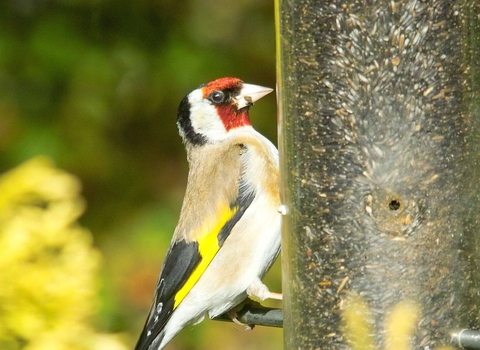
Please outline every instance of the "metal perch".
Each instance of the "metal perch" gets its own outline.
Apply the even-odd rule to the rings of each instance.
[[[281,328],[283,327],[283,314],[282,309],[276,308],[265,307],[258,304],[253,305],[251,304],[247,304],[239,311],[237,311],[237,320],[244,324],[252,326],[257,325]],[[216,320],[223,321],[232,322],[231,318],[227,314],[223,314],[213,319]]]

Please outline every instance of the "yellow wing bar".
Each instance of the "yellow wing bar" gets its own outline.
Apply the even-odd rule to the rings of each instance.
[[[216,222],[213,226],[206,223],[201,231],[208,231],[206,232],[202,232],[198,241],[198,247],[201,258],[201,261],[192,273],[183,286],[176,294],[173,309],[175,310],[177,307],[190,291],[199,279],[211,262],[219,250],[220,248],[218,241],[218,235],[227,222],[232,219],[232,218],[238,210],[238,205],[232,208],[228,205],[221,209]]]

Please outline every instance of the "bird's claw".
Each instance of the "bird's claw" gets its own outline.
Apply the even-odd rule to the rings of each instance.
[[[245,324],[238,320],[237,315],[238,317],[238,311],[242,310],[246,303],[245,301],[244,301],[229,311],[228,310],[227,314],[232,321],[233,322],[238,325],[245,327],[245,331],[251,331],[256,326],[253,324]]]

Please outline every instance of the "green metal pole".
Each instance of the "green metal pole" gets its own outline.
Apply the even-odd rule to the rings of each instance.
[[[281,167],[283,200],[286,208],[282,247],[285,349],[432,349],[449,345],[452,333],[464,328],[479,329],[479,309],[480,165],[479,63],[480,1],[407,0],[403,1],[385,0],[353,1],[277,0],[277,38]]]

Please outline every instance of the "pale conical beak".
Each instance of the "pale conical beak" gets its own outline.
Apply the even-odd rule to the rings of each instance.
[[[273,91],[273,89],[256,85],[249,84],[243,83],[242,88],[239,95],[234,98],[237,102],[237,108],[240,109],[245,107],[250,106],[258,100]]]

